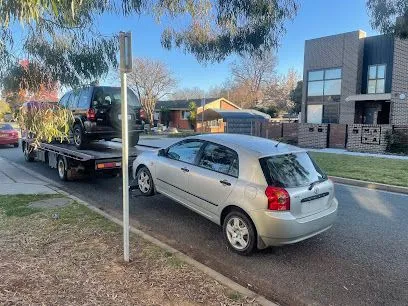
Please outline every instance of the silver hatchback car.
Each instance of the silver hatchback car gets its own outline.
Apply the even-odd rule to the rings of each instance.
[[[262,249],[267,247],[295,243],[311,237],[328,230],[333,224],[337,215],[338,202],[335,197],[333,184],[311,158],[305,150],[293,146],[262,138],[231,134],[209,134],[187,138],[172,145],[165,149],[144,152],[137,157],[133,165],[133,176],[141,193],[147,196],[160,193],[178,202],[223,227],[223,234],[230,249],[244,255],[250,254],[255,248]]]

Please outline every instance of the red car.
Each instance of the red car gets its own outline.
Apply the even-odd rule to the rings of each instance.
[[[10,124],[6,124],[0,123],[0,145],[14,145],[14,147],[18,147],[19,145],[19,138],[17,130],[14,129]]]

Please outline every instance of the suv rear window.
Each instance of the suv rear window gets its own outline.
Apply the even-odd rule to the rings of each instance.
[[[104,106],[109,106],[113,104],[121,104],[121,87],[96,87],[94,91],[93,100],[93,107]],[[141,106],[134,92],[128,88],[127,91],[128,101],[128,105],[133,106]]]
[[[291,188],[308,186],[314,182],[327,179],[327,175],[320,169],[306,152],[302,152],[298,153],[293,153],[266,157],[260,159],[260,164],[268,184],[268,185],[273,186],[287,188]]]

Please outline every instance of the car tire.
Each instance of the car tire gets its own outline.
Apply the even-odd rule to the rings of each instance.
[[[132,134],[129,138],[129,146],[133,147],[137,145],[139,141],[139,133],[134,133],[136,134]]]
[[[73,128],[73,137],[74,145],[75,145],[77,149],[85,149],[88,143],[86,139],[82,125],[80,123],[76,123]]]
[[[232,210],[225,218],[223,224],[223,235],[229,249],[234,252],[243,255],[247,256],[251,254],[256,248],[256,231],[255,227],[252,222],[247,215],[242,212],[238,210]]]
[[[154,195],[155,191],[154,184],[151,174],[147,167],[143,166],[137,171],[136,179],[138,188],[142,194],[142,195],[146,196],[150,196]]]
[[[68,177],[67,172],[68,167],[67,162],[65,157],[61,156],[59,156],[57,160],[57,169],[59,178],[63,181],[67,181]]]
[[[19,147],[19,143],[15,143],[14,145],[13,143],[14,148],[18,148]]]
[[[24,157],[27,162],[32,162],[34,161],[34,157],[31,151],[30,150],[30,145],[28,143],[24,143],[23,146],[24,149],[23,150]]]

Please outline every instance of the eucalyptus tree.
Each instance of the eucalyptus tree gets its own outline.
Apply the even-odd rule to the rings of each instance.
[[[398,37],[402,39],[408,39],[408,0],[367,0],[367,5],[369,13],[371,17],[371,24],[373,28],[378,30],[384,33],[393,33]]]
[[[261,48],[265,50],[276,48],[283,33],[285,21],[294,17],[298,9],[297,0],[68,0],[1,0],[0,5],[0,76],[3,80],[2,85],[5,90],[19,88],[35,90],[44,85],[58,82],[62,85],[73,87],[90,82],[107,74],[112,67],[117,67],[117,53],[118,47],[116,33],[107,35],[100,32],[97,26],[97,19],[105,14],[114,14],[118,16],[130,16],[149,15],[165,26],[161,36],[162,47],[169,49],[175,47],[192,54],[201,62],[210,62],[221,61],[232,53],[251,53]],[[29,64],[25,66],[19,64],[20,58],[28,58]]]

